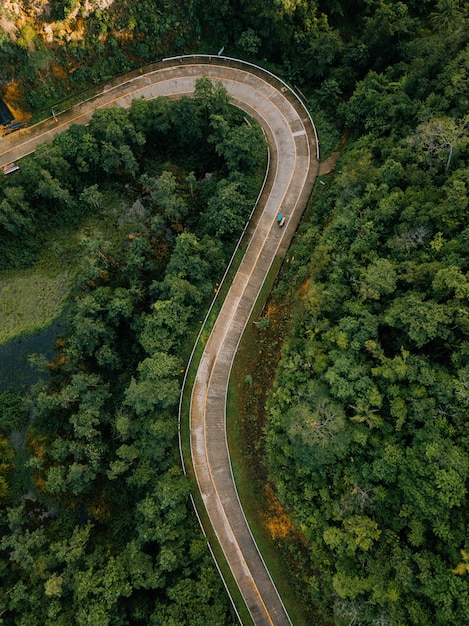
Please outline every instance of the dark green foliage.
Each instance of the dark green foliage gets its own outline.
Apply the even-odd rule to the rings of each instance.
[[[250,206],[246,199],[255,192],[249,179],[256,171],[256,164],[264,158],[263,140],[258,126],[245,124],[241,113],[229,105],[226,92],[220,84],[212,84],[207,78],[198,82],[195,99],[185,98],[170,105],[164,97],[148,102],[139,99],[133,103],[129,114],[121,108],[99,109],[87,126],[74,126],[56,138],[53,143],[41,146],[32,158],[23,159],[21,174],[5,179],[0,192],[0,235],[3,244],[0,253],[0,268],[27,266],[38,249],[46,228],[75,228],[86,215],[92,214],[102,205],[102,195],[96,187],[97,183],[116,181],[129,185],[138,177],[142,161],[148,158],[168,158],[195,173],[195,182],[210,173],[218,190],[209,207],[205,223],[209,226],[214,211],[219,211],[219,225],[213,227],[214,233],[231,235],[248,214]],[[180,223],[187,215],[186,201],[181,197],[174,195],[177,185],[175,177],[168,171],[156,177],[145,173],[140,179],[143,195],[139,200],[145,209],[144,222],[155,233],[161,233],[164,227]],[[202,193],[205,183],[201,181],[196,194],[192,183],[190,204],[194,204]],[[206,232],[203,219],[195,229],[201,234]],[[132,243],[136,255],[137,243]]]
[[[26,427],[28,420],[28,413],[25,407],[22,398],[10,392],[0,393],[0,429],[3,433],[8,434],[13,430],[22,430]]]
[[[469,443],[467,436],[469,302],[467,242],[467,121],[460,107],[461,90],[448,87],[460,81],[462,63],[445,62],[439,34],[427,33],[401,49],[425,50],[427,62],[408,58],[405,65],[367,74],[341,109],[354,136],[337,167],[338,172],[318,194],[311,216],[292,253],[310,268],[298,271],[298,280],[309,281],[292,335],[285,348],[269,404],[270,418],[267,433],[271,473],[281,497],[290,508],[310,547],[312,571],[318,572],[315,586],[304,580],[311,590],[311,601],[338,624],[455,624],[469,621],[467,554]],[[459,60],[466,45],[458,32],[448,45],[455,48]]]
[[[19,624],[189,624],[230,624],[234,622],[218,573],[193,515],[189,496],[192,486],[182,472],[177,444],[177,407],[180,391],[180,373],[198,320],[226,264],[227,254],[255,199],[255,184],[251,179],[264,164],[259,145],[238,160],[239,173],[231,157],[215,150],[211,132],[229,146],[236,129],[247,139],[244,120],[229,105],[225,90],[206,81],[200,82],[195,99],[176,104],[179,113],[189,106],[200,143],[185,154],[190,161],[199,149],[212,176],[208,181],[179,164],[158,168],[147,139],[163,138],[175,122],[173,105],[161,99],[153,103],[136,102],[129,113],[121,109],[100,110],[87,127],[74,127],[26,161],[20,176],[3,187],[5,198],[26,214],[25,194],[52,219],[66,222],[106,210],[110,189],[118,190],[128,204],[117,218],[135,228],[117,245],[101,236],[83,236],[81,240],[81,267],[66,330],[48,367],[51,379],[37,386],[31,399],[33,419],[26,438],[34,501],[16,502],[11,495],[12,454],[5,436],[13,429],[24,429],[28,415],[17,397],[4,393],[0,399],[1,436],[0,500],[8,504],[1,517],[0,553],[9,570],[2,569],[2,616]],[[206,233],[216,203],[224,203],[224,214],[230,225],[229,231]],[[173,154],[189,147],[173,133]],[[45,214],[30,224],[44,237]],[[253,125],[248,135],[259,137]],[[146,122],[143,110],[152,112]],[[231,193],[233,208],[227,206]]]
[[[31,109],[48,108],[59,96],[166,55],[203,50],[245,56],[273,68],[307,94],[319,124],[321,147],[334,148],[323,128],[347,140],[344,155],[314,204],[313,216],[295,242],[295,278],[305,296],[278,372],[267,431],[271,476],[303,535],[311,563],[301,582],[305,600],[324,615],[324,623],[382,625],[466,624],[469,620],[468,592],[467,497],[469,454],[467,433],[469,316],[467,192],[469,183],[467,127],[468,37],[466,3],[455,0],[247,1],[242,0],[174,2],[142,0],[95,11],[86,19],[84,37],[50,49],[26,32],[15,42],[0,33],[1,83],[20,78]],[[47,226],[75,228],[83,217],[103,209],[109,187],[116,181],[129,206],[124,218],[132,222],[132,235],[117,252],[107,240],[84,237],[81,288],[68,340],[51,365],[53,384],[37,396],[34,437],[29,442],[41,508],[13,508],[2,519],[4,532],[2,573],[11,613],[29,625],[84,623],[219,624],[229,619],[202,541],[186,519],[188,485],[175,468],[173,404],[190,322],[210,294],[233,235],[247,217],[259,130],[247,127],[219,87],[202,80],[194,100],[134,100],[128,117],[118,110],[103,111],[89,127],[75,127],[24,162],[22,175],[3,180],[0,193],[1,267],[27,266],[37,253]],[[6,440],[1,498],[9,500],[10,455]],[[74,5],[71,1],[53,3],[53,19],[64,17]],[[46,507],[60,514],[46,524],[38,522]],[[175,164],[170,168],[147,166],[155,156]],[[291,294],[295,281],[281,278],[278,284]],[[56,78],[54,63],[66,69],[67,79]]]
[[[52,0],[51,5],[50,17],[51,21],[62,20],[66,18],[70,13],[74,9],[78,6],[80,0]]]

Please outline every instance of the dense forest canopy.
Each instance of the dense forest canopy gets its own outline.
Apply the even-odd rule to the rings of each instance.
[[[334,105],[350,97],[357,84],[370,70],[380,73],[390,67],[415,59],[422,71],[431,73],[447,60],[454,59],[454,52],[464,41],[464,19],[467,15],[467,3],[457,0],[434,0],[398,2],[387,0],[324,1],[320,0],[278,0],[268,3],[258,0],[191,1],[143,0],[132,2],[113,0],[53,0],[31,3],[24,1],[14,3],[7,1],[0,9],[0,52],[3,62],[0,68],[0,85],[31,110],[46,110],[69,93],[111,77],[115,74],[168,55],[194,51],[215,53],[223,46],[226,54],[257,60],[274,68],[294,83],[314,93],[320,104]]]
[[[400,2],[381,6],[414,21],[414,27],[402,32],[392,51],[377,37],[374,60],[347,100],[337,99],[337,112],[351,133],[334,176],[318,194],[293,251],[304,296],[288,343],[284,348],[275,388],[269,402],[270,416],[267,433],[270,467],[282,501],[288,504],[309,546],[311,571],[304,584],[314,605],[322,607],[324,618],[333,615],[337,624],[455,624],[469,621],[467,489],[469,474],[468,403],[469,360],[468,221],[468,106],[466,84],[468,34],[463,5],[447,2],[433,7],[424,20]],[[361,37],[373,35],[365,27]],[[374,50],[370,40],[365,49]]]
[[[38,115],[70,93],[162,56],[194,51],[238,55],[273,69],[301,90],[318,126],[323,157],[338,147],[342,154],[335,171],[319,188],[291,252],[295,261],[284,268],[276,297],[298,301],[270,400],[266,440],[271,479],[303,538],[302,571],[294,574],[306,604],[314,608],[315,623],[380,626],[465,624],[469,622],[468,476],[469,328],[468,136],[469,6],[463,0],[275,0],[92,2],[54,0],[36,11],[24,1],[19,18],[8,2],[0,10],[1,91],[8,100]],[[212,566],[187,515],[188,486],[179,471],[174,450],[174,405],[190,314],[203,305],[253,193],[251,178],[259,156],[248,162],[235,150],[241,132],[248,132],[215,88],[209,116],[199,100],[170,105],[167,101],[135,102],[129,114],[106,110],[87,128],[76,127],[24,163],[21,176],[2,181],[0,205],[1,267],[28,266],[36,257],[49,228],[77,228],[84,216],[106,206],[116,183],[129,204],[123,219],[132,235],[117,251],[106,238],[82,237],[82,276],[68,338],[51,365],[51,385],[33,393],[33,424],[28,436],[29,463],[38,494],[38,508],[13,506],[3,517],[4,595],[17,624],[70,623],[87,623],[82,606],[96,606],[96,623],[198,623],[229,623]],[[2,396],[2,455],[0,497],[10,504],[15,487],[15,458],[7,435],[23,428],[29,416],[14,394]],[[39,516],[57,510],[46,525]],[[185,564],[174,556],[183,553],[191,556]],[[160,167],[150,166],[155,149]]]
[[[200,79],[193,99],[134,101],[128,112],[118,108],[98,110],[88,126],[74,126],[22,162],[22,172],[4,180],[0,192],[11,210],[3,223],[2,264],[28,263],[51,230],[77,230],[94,212],[108,228],[81,235],[77,257],[63,262],[78,262],[65,336],[57,342],[55,357],[45,365],[50,375],[31,392],[27,406],[12,392],[0,394],[1,472],[1,616],[4,624],[87,624],[231,624],[233,619],[227,598],[189,501],[192,485],[183,474],[177,446],[177,406],[180,390],[180,376],[197,323],[254,203],[265,168],[265,142],[259,127],[230,105],[223,86]],[[13,430],[16,434],[14,449],[7,440]]]

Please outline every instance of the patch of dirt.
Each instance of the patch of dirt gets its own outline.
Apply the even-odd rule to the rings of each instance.
[[[267,507],[260,512],[264,522],[264,525],[268,530],[273,540],[281,539],[284,540],[294,531],[294,526],[280,502],[277,498],[271,484],[268,483],[264,485],[263,491]]]
[[[9,19],[3,15],[0,18],[0,30],[8,34],[10,38],[14,41],[16,41],[18,30],[14,20]]]
[[[65,69],[62,67],[58,65],[54,65],[50,68],[56,78],[62,80],[63,80],[67,79],[68,75]]]
[[[310,277],[298,288],[297,292],[300,299],[302,301],[304,300],[308,292],[311,281]]]
[[[14,116],[16,120],[21,121],[25,123],[29,122],[31,118],[31,113],[25,111],[20,108],[20,103],[24,98],[21,92],[21,88],[17,80],[8,85],[5,93],[3,98],[5,102],[8,106]]]
[[[341,154],[340,152],[334,152],[326,159],[320,163],[319,174],[321,176],[328,174],[333,171],[339,158],[340,158]]]

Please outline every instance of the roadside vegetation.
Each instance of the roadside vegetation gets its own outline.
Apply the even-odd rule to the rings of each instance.
[[[1,190],[5,198],[28,197],[28,204],[12,206],[2,259],[4,266],[34,262],[44,246],[55,245],[47,227],[74,229],[80,234],[66,327],[51,361],[36,360],[50,375],[30,392],[26,403],[12,392],[0,393],[0,420],[2,455],[0,494],[2,501],[0,550],[2,557],[2,619],[19,624],[180,624],[233,623],[235,618],[189,501],[191,484],[181,471],[177,440],[177,409],[181,374],[190,349],[186,337],[194,332],[255,200],[265,167],[266,149],[260,128],[231,106],[223,87],[201,78],[194,99],[135,101],[129,111],[110,109],[97,112],[88,127],[74,127],[24,161],[20,175],[4,179]],[[97,228],[100,215],[105,225],[112,214],[119,228]],[[65,239],[59,254],[68,255]],[[190,117],[190,130],[183,124]]]
[[[467,100],[461,80],[467,69],[467,29],[436,27],[436,13],[428,23],[436,30],[425,30],[393,52],[394,63],[381,71],[370,71],[339,109],[351,133],[334,174],[324,179],[314,198],[314,209],[303,224],[292,251],[295,261],[283,275],[277,296],[293,300],[296,288],[302,294],[295,309],[290,337],[283,347],[274,387],[269,399],[266,434],[270,476],[308,545],[309,567],[302,561],[304,592],[312,606],[320,608],[325,624],[332,615],[336,624],[441,625],[464,623],[469,620],[468,583],[468,508],[469,450],[467,437],[469,304],[468,259],[468,163]]]

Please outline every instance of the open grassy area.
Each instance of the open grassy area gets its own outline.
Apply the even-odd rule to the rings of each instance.
[[[16,336],[27,333],[31,333],[47,326],[60,315],[63,308],[64,302],[70,288],[71,275],[67,270],[55,273],[49,274],[42,269],[31,269],[4,273],[0,279],[0,344],[7,342]]]
[[[103,192],[103,207],[96,216],[88,217],[77,230],[71,230],[66,227],[49,232],[34,266],[26,269],[11,270],[0,273],[0,345],[18,336],[32,333],[47,327],[60,316],[68,295],[79,278],[81,264],[88,253],[82,242],[86,239],[89,243],[94,240],[103,242],[112,250],[117,250],[135,226],[132,215],[125,212],[127,204],[118,191],[111,186]]]

